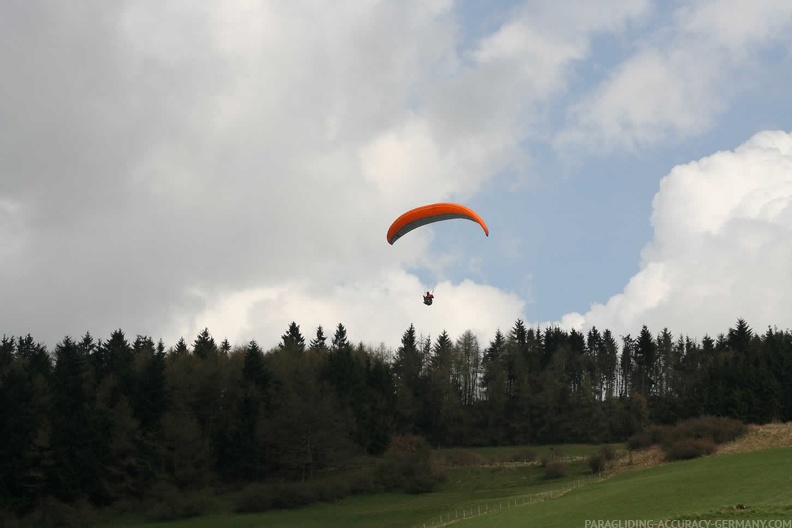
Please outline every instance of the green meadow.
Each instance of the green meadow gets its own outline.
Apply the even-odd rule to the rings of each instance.
[[[455,525],[466,528],[543,526],[548,527],[585,527],[586,521],[599,520],[722,519],[792,519],[792,448],[788,447],[736,454],[720,455],[623,473],[604,480],[591,478],[585,460],[569,462],[567,477],[547,480],[540,465],[530,464],[455,468],[447,470],[447,480],[431,493],[421,495],[387,494],[352,497],[333,503],[323,503],[296,510],[279,510],[256,514],[231,514],[218,505],[218,513],[186,520],[158,523],[140,522],[130,518],[100,525],[104,528],[136,527],[145,528],[279,528],[294,527],[361,528],[365,527],[400,528],[439,526],[453,520]],[[552,451],[562,451],[568,457],[585,456],[587,449],[556,445]],[[499,458],[509,455],[496,449],[482,455]],[[590,452],[596,451],[596,447],[589,446]]]
[[[746,453],[722,455],[682,462],[675,462],[643,470],[623,473],[598,484],[574,489],[557,499],[524,507],[490,514],[473,519],[463,524],[464,528],[498,527],[502,528],[523,527],[528,524],[546,527],[584,527],[587,521],[595,520],[734,519],[792,519],[792,448],[784,447]]]

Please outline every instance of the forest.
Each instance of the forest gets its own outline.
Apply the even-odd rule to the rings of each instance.
[[[687,418],[709,415],[733,418],[749,424],[792,420],[792,333],[771,328],[760,334],[741,319],[723,334],[696,339],[664,330],[654,334],[645,326],[635,335],[614,336],[609,330],[570,331],[559,328],[534,329],[518,319],[507,332],[495,331],[491,342],[482,345],[470,330],[455,338],[444,332],[434,338],[419,336],[411,324],[395,350],[352,343],[343,324],[339,323],[330,337],[320,325],[307,339],[296,322],[289,324],[277,347],[263,351],[256,341],[233,346],[226,339],[218,344],[206,328],[189,344],[183,338],[170,347],[147,336],[128,337],[119,328],[104,341],[86,333],[79,341],[67,336],[50,351],[31,336],[3,337],[0,343],[0,509],[24,515],[48,497],[66,504],[81,500],[100,507],[144,496],[157,482],[180,490],[276,481],[307,481],[363,457],[382,456],[396,435],[416,435],[433,447],[622,442],[649,424],[672,424]]]

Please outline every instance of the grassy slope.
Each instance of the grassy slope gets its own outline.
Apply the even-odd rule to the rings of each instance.
[[[623,473],[599,484],[576,489],[558,499],[478,517],[460,524],[460,528],[498,527],[502,528],[523,527],[528,524],[547,527],[584,526],[586,520],[697,518],[702,519],[742,518],[757,519],[792,519],[792,447],[783,447],[753,452],[716,456],[684,462],[671,463],[640,471]],[[737,504],[747,506],[744,510],[735,510]]]
[[[436,492],[422,495],[387,494],[353,497],[331,504],[323,503],[292,511],[271,511],[259,514],[241,515],[223,514],[204,516],[194,519],[163,523],[114,522],[102,525],[106,527],[175,528],[205,528],[214,527],[247,528],[260,527],[275,528],[296,526],[303,527],[367,527],[400,528],[438,521],[441,516],[453,515],[464,508],[493,507],[496,503],[571,486],[574,481],[588,477],[585,461],[570,464],[567,478],[555,480],[544,480],[544,469],[535,465],[525,465],[472,468],[456,468],[448,471],[448,480],[439,486]]]
[[[480,516],[462,523],[465,528],[525,526],[527,521],[540,526],[583,526],[586,519],[709,518],[792,518],[792,446],[747,453],[726,454],[687,462],[672,463],[640,471],[628,471],[599,484],[582,487],[553,500]],[[440,518],[463,508],[492,507],[497,502],[559,489],[586,475],[585,461],[570,464],[570,476],[564,480],[545,481],[542,468],[525,465],[454,469],[449,471],[449,480],[434,493],[417,496],[390,494],[349,498],[334,504],[319,504],[295,511],[272,511],[260,514],[243,515],[221,514],[167,523],[113,522],[105,527],[177,528],[227,527],[231,528],[328,527],[406,527],[436,524]],[[552,449],[546,446],[535,450],[540,456],[560,449],[565,456],[581,456],[597,450],[597,446],[563,446]],[[478,453],[487,458],[502,459],[509,448],[487,448]],[[747,509],[733,510],[736,504],[746,505]]]

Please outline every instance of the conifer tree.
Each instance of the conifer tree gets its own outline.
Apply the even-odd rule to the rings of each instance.
[[[300,327],[293,321],[289,326],[287,332],[281,336],[281,341],[280,348],[286,350],[293,352],[303,352],[305,348],[305,340],[300,331]]]

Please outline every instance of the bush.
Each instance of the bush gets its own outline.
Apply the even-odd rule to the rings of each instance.
[[[616,452],[612,445],[605,445],[600,448],[599,454],[604,458],[606,462],[614,460],[616,456]]]
[[[406,479],[403,468],[396,460],[388,459],[380,462],[376,467],[374,480],[378,488],[384,491],[395,491],[403,489],[405,485]]]
[[[10,510],[4,508],[0,508],[0,527],[5,528],[20,528],[22,522],[14,512]]]
[[[401,435],[393,438],[391,445],[387,451],[383,460],[375,468],[375,483],[386,491],[403,491],[411,493],[423,493],[431,491],[436,483],[442,480],[442,474],[433,465],[431,461],[432,450],[423,438],[413,435]]]
[[[558,461],[549,461],[545,466],[545,478],[549,479],[553,479],[565,477],[567,474],[567,466],[564,462]]]
[[[335,478],[331,479],[322,479],[311,482],[316,499],[323,502],[335,502],[350,495],[350,486],[347,480],[340,478]]]
[[[706,439],[698,439],[686,438],[677,441],[669,445],[665,450],[665,457],[667,461],[682,460],[686,460],[708,455],[716,451],[716,445],[712,440]]]
[[[427,472],[413,475],[405,482],[404,491],[409,494],[420,494],[432,492],[437,481],[437,480],[431,473]]]
[[[616,457],[616,452],[612,445],[603,445],[598,452],[588,457],[587,461],[589,469],[593,473],[601,473],[607,470],[607,463],[615,459]]]
[[[233,505],[235,513],[258,513],[270,510],[272,507],[272,502],[269,489],[265,486],[261,484],[252,484],[245,488],[236,495],[233,501]]]
[[[509,462],[513,462],[526,463],[535,461],[537,458],[535,451],[527,448],[523,448],[510,455],[507,456],[505,461]]]
[[[280,482],[271,488],[271,499],[273,508],[280,509],[296,509],[318,501],[318,494],[315,487],[308,483],[302,482]]]
[[[673,429],[667,443],[670,444],[682,439],[686,438],[711,440],[715,444],[720,444],[732,441],[744,434],[747,430],[746,425],[739,421],[731,418],[708,416],[704,416],[687,420],[678,423]]]
[[[559,450],[556,450],[552,447],[549,455],[544,455],[540,458],[539,463],[543,468],[553,461],[561,460],[564,456],[563,451]]]
[[[598,474],[604,472],[606,469],[606,459],[604,455],[600,453],[597,453],[590,456],[587,461],[591,473]]]
[[[348,483],[350,494],[362,494],[375,493],[380,491],[375,478],[374,470],[371,468],[366,468],[363,470],[359,470],[348,476]]]
[[[708,440],[715,444],[719,444],[735,440],[747,431],[747,427],[740,421],[728,418],[708,416],[684,420],[672,427],[659,425],[650,425],[642,431],[630,437],[626,443],[631,450],[641,449],[659,443],[667,453],[671,446],[688,439],[697,440]]]
[[[23,519],[17,521],[19,526],[81,528],[90,526],[96,522],[97,518],[96,510],[85,499],[81,499],[72,504],[68,504],[51,497],[46,497],[38,504],[36,508]],[[9,523],[8,527],[14,527],[15,523]],[[6,526],[5,522],[2,526]]]
[[[212,500],[212,495],[209,490],[194,490],[182,492],[172,484],[164,481],[160,481],[152,486],[145,500],[145,514],[148,519],[154,521],[165,521],[189,518],[201,515],[207,512]]]
[[[672,430],[668,426],[651,424],[642,431],[631,436],[627,442],[628,448],[632,450],[637,450],[646,448],[658,444],[665,444]]]
[[[647,448],[653,445],[652,441],[651,436],[648,431],[645,430],[640,432],[636,433],[628,438],[627,442],[627,446],[631,451],[635,451]]]

